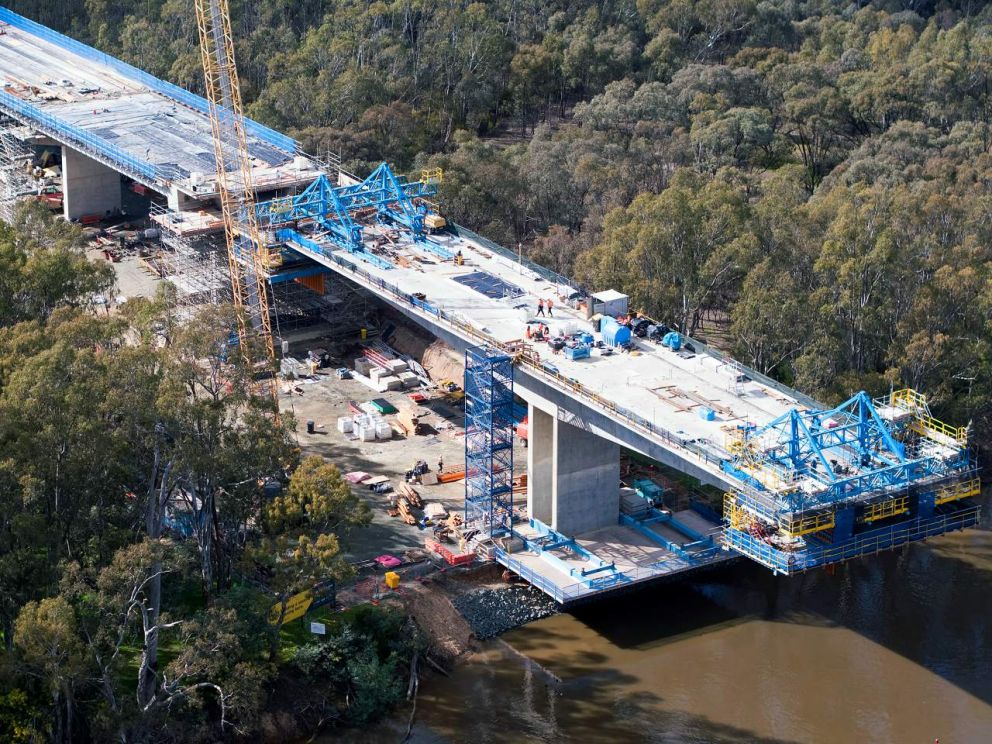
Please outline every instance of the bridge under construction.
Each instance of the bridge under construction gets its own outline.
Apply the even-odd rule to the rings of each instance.
[[[436,198],[444,174],[434,169],[400,177],[385,163],[363,178],[308,156],[293,139],[251,121],[247,129],[257,201],[254,207],[274,310],[280,313],[279,287],[303,285],[315,303],[326,302],[330,284],[373,296],[466,355],[466,530],[482,551],[565,605],[745,556],[780,574],[794,574],[885,550],[977,524],[979,481],[967,430],[935,420],[922,393],[898,389],[876,399],[861,391],[839,405],[825,406],[654,320],[637,317],[619,291],[581,286],[445,219]],[[66,219],[96,218],[122,210],[122,193],[153,196],[150,216],[177,260],[169,277],[189,295],[222,297],[220,273],[206,258],[225,228],[218,210],[208,106],[205,100],[0,7],[0,217],[58,177]],[[676,505],[645,485],[622,486],[619,468],[621,450],[630,450],[724,492],[722,511],[696,500]],[[527,504],[513,502],[514,402],[520,398],[528,405]],[[47,147],[62,151],[55,177],[28,167],[32,151]]]

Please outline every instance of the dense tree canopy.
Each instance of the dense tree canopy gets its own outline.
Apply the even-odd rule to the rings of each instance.
[[[211,741],[256,730],[285,659],[280,658],[279,627],[266,621],[272,605],[318,581],[344,577],[351,571],[338,552],[351,529],[367,524],[371,515],[333,466],[314,459],[302,461],[290,437],[292,417],[273,417],[271,400],[255,398],[240,356],[226,348],[235,320],[230,307],[209,307],[188,321],[179,322],[168,285],[153,299],[133,299],[113,312],[96,311],[95,295],[112,289],[113,275],[84,257],[79,230],[29,201],[18,208],[12,227],[0,224],[0,254],[9,291],[0,320],[0,675],[0,737],[5,741]],[[365,667],[349,670],[343,661],[333,686],[318,680],[315,699],[300,702],[320,715],[372,717],[391,701],[364,681]],[[396,644],[366,658],[389,690],[399,674],[395,653],[410,650],[397,639]],[[332,631],[352,638],[348,620]]]

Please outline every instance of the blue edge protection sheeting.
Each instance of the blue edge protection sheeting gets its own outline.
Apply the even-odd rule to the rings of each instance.
[[[209,105],[206,99],[156,77],[122,61],[19,15],[8,9],[0,7],[0,21],[52,43],[90,60],[106,66],[125,76],[141,83],[156,92],[204,114],[209,114]],[[276,147],[294,154],[300,151],[299,143],[292,138],[246,118],[245,123],[246,128],[251,134]],[[8,98],[18,99],[3,93],[3,99],[5,106]]]

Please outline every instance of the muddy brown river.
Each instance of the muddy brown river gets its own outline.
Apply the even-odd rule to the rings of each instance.
[[[433,676],[421,687],[412,742],[771,742],[875,742],[963,744],[992,742],[992,533],[986,526],[826,570],[786,580],[747,562],[688,582],[661,586],[543,620],[504,635],[448,678]],[[405,718],[366,731],[348,741],[399,741],[407,729]],[[986,492],[983,516],[989,522],[992,500]]]

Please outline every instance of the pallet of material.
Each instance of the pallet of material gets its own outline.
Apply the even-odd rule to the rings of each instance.
[[[425,541],[425,547],[432,552],[438,555],[444,559],[446,563],[453,566],[470,564],[475,558],[475,553],[470,553],[456,554],[451,551],[433,539],[429,539]]]
[[[397,412],[397,409],[388,401],[381,398],[370,400],[370,404],[380,413],[384,415],[392,414]]]
[[[422,508],[423,504],[422,500],[418,492],[406,483],[401,483],[397,490],[400,495],[408,500],[411,506],[418,508]]]
[[[648,503],[632,489],[622,489],[620,496],[620,509],[623,514],[636,517],[646,514],[649,508]]]

